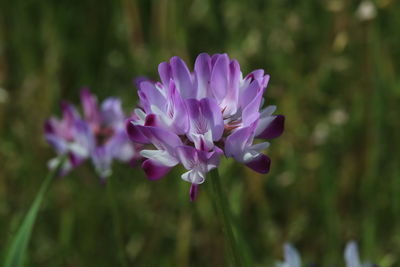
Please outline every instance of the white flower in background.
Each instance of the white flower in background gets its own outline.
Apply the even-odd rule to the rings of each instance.
[[[373,2],[371,1],[362,1],[358,7],[356,11],[356,16],[359,20],[364,21],[372,20],[372,19],[376,17],[377,13],[376,8]]]

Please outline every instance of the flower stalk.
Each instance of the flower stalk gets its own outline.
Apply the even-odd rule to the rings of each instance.
[[[218,171],[218,169],[214,169],[210,172],[211,176],[211,180],[213,191],[213,197],[217,212],[221,222],[222,226],[226,239],[226,243],[228,243],[230,256],[231,256],[233,266],[238,267],[243,266],[242,262],[242,258],[239,250],[237,244],[234,234],[230,211],[228,201],[224,191],[223,191]]]

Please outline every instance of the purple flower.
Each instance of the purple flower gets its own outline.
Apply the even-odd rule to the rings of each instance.
[[[207,172],[217,167],[222,154],[231,157],[258,172],[265,173],[269,172],[270,158],[261,152],[269,146],[268,142],[254,143],[254,139],[271,139],[280,136],[284,129],[284,115],[272,115],[277,107],[273,106],[262,107],[264,103],[263,95],[269,80],[269,75],[265,75],[263,70],[256,70],[243,77],[238,62],[229,58],[226,54],[217,54],[210,56],[204,53],[198,56],[195,62],[194,71],[190,72],[185,63],[178,57],[171,58],[169,62],[163,62],[159,65],[158,69],[161,82],[153,82],[146,80],[138,83],[139,108],[135,109],[133,118],[127,121],[126,127],[130,139],[134,142],[142,144],[153,144],[156,150],[145,150],[141,152],[142,156],[148,159],[143,163],[143,168],[150,179],[160,179],[174,166],[181,163],[188,171],[182,175],[182,179],[192,184],[190,192],[191,199],[195,198],[199,184],[204,182]]]
[[[120,100],[112,97],[104,100],[99,108],[96,97],[89,92],[88,88],[81,90],[81,100],[83,111],[83,119],[72,105],[64,102],[61,105],[63,113],[62,121],[53,117],[45,122],[45,138],[54,148],[59,156],[49,161],[49,167],[52,169],[56,167],[62,155],[68,155],[68,159],[63,164],[60,175],[64,175],[69,172],[72,168],[79,166],[85,160],[90,157],[99,176],[104,179],[111,174],[111,164],[114,159],[124,162],[129,162],[133,163],[139,156],[137,152],[138,146],[130,142],[125,130],[125,122],[126,118],[122,110]]]

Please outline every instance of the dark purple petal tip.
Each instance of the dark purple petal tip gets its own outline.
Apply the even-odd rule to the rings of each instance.
[[[261,154],[253,160],[245,164],[247,166],[257,172],[264,174],[268,173],[270,169],[270,165],[271,161],[269,157],[263,154]]]
[[[82,162],[82,160],[75,154],[71,152],[68,155],[69,159],[71,163],[74,168],[78,167]]]
[[[45,134],[53,134],[54,132],[54,128],[50,121],[51,120],[46,120],[44,124],[44,128]]]
[[[149,142],[147,137],[143,134],[137,126],[132,123],[134,122],[130,119],[129,118],[126,122],[126,130],[127,134],[131,141],[142,144],[146,144]]]
[[[277,115],[273,121],[256,137],[258,138],[271,139],[279,137],[284,131],[285,117],[284,115]]]
[[[150,114],[146,116],[144,125],[147,126],[156,126],[156,116],[154,114]]]
[[[197,184],[193,184],[192,182],[190,189],[189,196],[190,194],[190,201],[193,202],[197,199],[198,193],[198,189],[199,185]]]
[[[171,169],[172,168],[168,167],[158,164],[151,160],[145,160],[142,165],[142,167],[145,173],[149,180],[157,180],[163,178]]]

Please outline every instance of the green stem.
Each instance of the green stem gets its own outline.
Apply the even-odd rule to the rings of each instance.
[[[24,261],[27,248],[31,235],[32,231],[37,215],[45,194],[47,191],[51,182],[57,175],[61,167],[66,160],[66,156],[59,159],[60,160],[56,168],[49,172],[42,184],[39,191],[36,196],[34,201],[31,206],[23,221],[11,241],[11,244],[5,258],[5,267],[14,267],[23,266]]]
[[[215,169],[210,172],[211,176],[211,181],[214,193],[214,199],[218,215],[222,223],[224,233],[225,233],[227,243],[228,243],[233,265],[237,267],[242,266],[240,251],[237,246],[237,245],[233,231],[233,229],[228,201],[226,196],[222,189],[219,174],[217,169]]]
[[[120,266],[127,266],[126,258],[125,255],[125,251],[122,232],[120,218],[114,193],[114,185],[113,187],[114,182],[112,177],[108,177],[107,184],[107,191],[111,210],[114,229],[114,235],[116,236],[119,248],[118,254],[117,254],[120,262]]]

